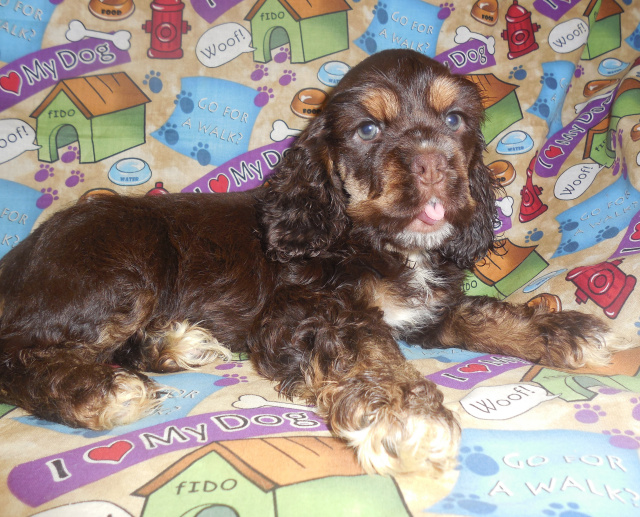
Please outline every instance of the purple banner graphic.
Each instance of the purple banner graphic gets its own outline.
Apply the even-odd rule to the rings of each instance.
[[[262,185],[273,170],[280,162],[284,153],[294,142],[295,138],[286,138],[285,140],[277,142],[249,151],[226,162],[182,190],[182,192],[213,193],[235,192],[248,190]]]
[[[539,13],[555,21],[559,20],[564,15],[571,9],[581,1],[579,0],[534,0],[533,6]]]
[[[496,61],[494,57],[489,51],[486,44],[480,40],[470,39],[469,41],[435,56],[435,60],[447,65],[452,72],[458,74],[468,74],[495,65]]]
[[[582,140],[587,136],[589,129],[597,125],[608,115],[618,89],[617,88],[607,94],[594,99],[588,102],[573,121],[552,135],[544,144],[538,155],[535,171],[540,177],[552,177],[557,175],[567,158]]]
[[[8,485],[12,493],[23,502],[34,508],[69,492],[102,479],[155,457],[168,453],[208,444],[215,441],[253,438],[288,432],[326,431],[327,427],[313,412],[274,407],[245,410],[234,410],[198,415],[175,420],[115,437],[83,447],[18,465],[9,474]]]
[[[8,64],[0,69],[0,110],[7,109],[31,96],[55,85],[61,80],[80,76],[106,68],[130,62],[129,52],[119,50],[109,42],[90,38],[75,42],[52,47],[29,54]]]
[[[616,251],[609,257],[609,260],[621,258],[634,254],[640,253],[640,212],[637,212],[633,217],[627,228],[627,230],[624,236],[621,240]]]
[[[230,9],[238,4],[243,0],[216,0],[215,2],[210,0],[191,0],[191,5],[198,15],[210,24],[212,23]]]
[[[439,385],[451,388],[463,390],[467,390],[482,382],[505,372],[531,364],[524,360],[508,356],[496,355],[485,355],[427,376],[426,378],[434,382]]]

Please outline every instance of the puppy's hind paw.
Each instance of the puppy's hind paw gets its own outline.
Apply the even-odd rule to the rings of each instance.
[[[110,384],[105,393],[99,395],[95,394],[92,398],[76,405],[76,418],[82,426],[95,430],[104,430],[131,423],[149,415],[155,411],[167,397],[167,389],[157,384],[141,374],[118,368],[114,370]]]
[[[231,352],[206,330],[196,325],[192,325],[187,322],[176,322],[165,333],[159,333],[161,345],[158,356],[155,361],[152,369],[156,371],[169,372],[192,369],[208,364],[219,358],[231,360]]]

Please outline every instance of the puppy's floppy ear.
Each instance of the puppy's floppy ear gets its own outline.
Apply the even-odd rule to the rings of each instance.
[[[314,257],[323,255],[344,233],[348,226],[348,220],[345,209],[345,196],[340,179],[334,168],[326,137],[327,133],[324,116],[320,114],[314,119],[285,154],[276,172],[270,178],[265,192],[259,205],[260,221],[264,234],[267,255],[274,259],[283,262],[300,257]]]
[[[462,269],[467,269],[472,267],[474,263],[482,258],[494,247],[494,223],[496,216],[496,195],[500,187],[498,182],[484,164],[482,160],[483,143],[476,148],[469,170],[469,179],[470,193],[476,204],[475,208],[466,227],[461,229],[455,237],[444,246],[443,255],[453,261]],[[479,142],[483,142],[482,135],[479,135]]]

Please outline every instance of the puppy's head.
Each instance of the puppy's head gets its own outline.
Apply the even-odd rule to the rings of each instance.
[[[408,252],[430,249],[436,250],[462,267],[468,267],[488,250],[493,238],[493,221],[495,206],[494,182],[482,161],[483,141],[480,128],[483,118],[481,99],[475,86],[464,78],[450,74],[446,67],[417,52],[402,50],[391,50],[375,54],[354,67],[342,80],[331,94],[321,115],[311,122],[285,160],[284,169],[289,168],[290,181],[301,181],[300,173],[294,172],[302,167],[322,184],[322,199],[331,219],[313,229],[306,237],[307,253],[320,241],[323,247],[336,240],[341,232],[350,226],[354,235],[360,235]],[[323,214],[322,203],[312,209]],[[276,181],[283,182],[281,171]],[[324,240],[318,238],[317,231],[324,235]],[[309,226],[298,226],[304,232]]]

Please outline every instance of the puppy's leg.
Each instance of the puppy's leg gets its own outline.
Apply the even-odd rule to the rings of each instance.
[[[148,323],[155,301],[154,293],[141,291],[127,299],[123,296],[113,296],[122,303],[107,311],[90,303],[92,290],[80,292],[84,297],[78,303],[54,312],[46,304],[54,305],[48,297],[41,303],[45,308],[42,325],[38,327],[13,314],[6,321],[11,324],[0,338],[0,399],[20,406],[37,416],[74,427],[85,427],[96,430],[107,429],[132,422],[152,412],[162,401],[162,388],[136,371],[136,365],[125,359],[127,355],[139,357],[144,354],[143,347],[132,345],[133,336]],[[124,347],[127,353],[121,353],[121,361],[117,362],[116,357]]]
[[[17,354],[0,362],[0,398],[22,407],[39,417],[74,427],[84,427],[95,430],[109,429],[115,426],[127,424],[151,413],[163,400],[162,388],[143,375],[129,370],[109,365],[88,362],[73,351],[53,348],[36,350],[24,349]]]
[[[298,303],[291,297],[283,304],[263,315],[261,326],[250,341],[253,362],[262,374],[279,383],[278,389],[286,396],[300,396],[317,405],[318,413],[325,418],[333,432],[355,449],[360,463],[367,472],[393,475],[423,471],[443,471],[453,466],[459,439],[459,428],[451,411],[444,407],[442,393],[405,360],[377,310],[353,310],[334,299],[314,300],[310,303]]]
[[[165,389],[137,371],[157,371],[168,372],[194,368],[212,361],[221,356],[229,357],[230,353],[205,329],[182,322],[167,326],[155,332],[134,331],[135,327],[143,325],[143,314],[125,326],[120,319],[102,326],[101,331],[94,336],[87,332],[72,342],[58,343],[59,339],[40,342],[33,336],[28,337],[17,335],[0,338],[0,400],[18,405],[40,417],[75,427],[85,427],[96,430],[107,429],[132,422],[150,414],[162,403]]]
[[[574,311],[550,312],[543,306],[534,308],[523,305],[514,305],[486,297],[467,297],[453,309],[440,328],[439,342],[446,347],[460,347],[479,352],[510,355],[548,366],[570,368],[578,368],[586,365],[598,367],[608,364],[612,353],[629,347],[630,345],[614,337],[607,325],[594,316]]]

